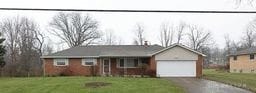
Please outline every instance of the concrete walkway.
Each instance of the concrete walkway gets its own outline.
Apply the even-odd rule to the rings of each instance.
[[[178,85],[182,87],[186,90],[186,93],[252,93],[252,92],[239,88],[235,87],[225,84],[213,81],[203,79],[193,78],[164,78],[164,79],[170,80]]]

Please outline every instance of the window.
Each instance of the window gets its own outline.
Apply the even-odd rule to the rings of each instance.
[[[234,55],[233,60],[237,60],[237,56],[235,56]]]
[[[117,67],[122,68],[133,68],[138,67],[141,62],[140,62],[138,58],[122,58],[120,59],[119,60],[119,61],[117,65]]]
[[[88,58],[84,59],[82,59],[82,65],[87,66],[92,66],[96,63],[96,59]]]
[[[124,59],[119,59],[119,67],[124,67]]]
[[[67,66],[68,64],[68,59],[54,59],[54,65],[57,66]]]
[[[254,54],[250,54],[250,60],[253,60],[254,58]]]

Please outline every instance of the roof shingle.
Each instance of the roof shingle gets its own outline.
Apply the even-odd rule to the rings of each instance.
[[[151,56],[151,54],[160,50],[164,48],[164,47],[157,45],[150,45],[146,46],[142,45],[91,45],[89,46],[80,46],[71,48],[61,51],[48,55],[43,56],[43,58],[61,57],[109,57],[113,56],[126,57],[134,57],[138,56],[143,57]]]

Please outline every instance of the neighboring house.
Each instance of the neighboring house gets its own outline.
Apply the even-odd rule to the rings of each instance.
[[[81,46],[71,48],[58,52],[48,55],[42,57],[44,60],[44,75],[59,75],[64,73],[70,75],[138,75],[145,74],[153,76],[162,77],[198,77],[202,76],[202,68],[203,58],[204,54],[193,50],[183,45],[175,44],[171,46],[166,48],[156,45],[103,45]]]
[[[256,48],[250,48],[246,49],[239,51],[236,52],[231,54],[230,56],[229,54],[229,56],[230,72],[239,73],[256,73],[256,61],[255,56],[256,52]]]

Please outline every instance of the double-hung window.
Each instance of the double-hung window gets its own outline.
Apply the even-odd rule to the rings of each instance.
[[[82,65],[85,66],[92,66],[96,64],[96,59],[90,58],[86,58],[82,59]]]
[[[135,68],[139,66],[141,62],[140,61],[138,58],[120,58],[118,61],[117,67],[122,68]]]
[[[67,66],[69,64],[68,59],[54,59],[54,66]]]

